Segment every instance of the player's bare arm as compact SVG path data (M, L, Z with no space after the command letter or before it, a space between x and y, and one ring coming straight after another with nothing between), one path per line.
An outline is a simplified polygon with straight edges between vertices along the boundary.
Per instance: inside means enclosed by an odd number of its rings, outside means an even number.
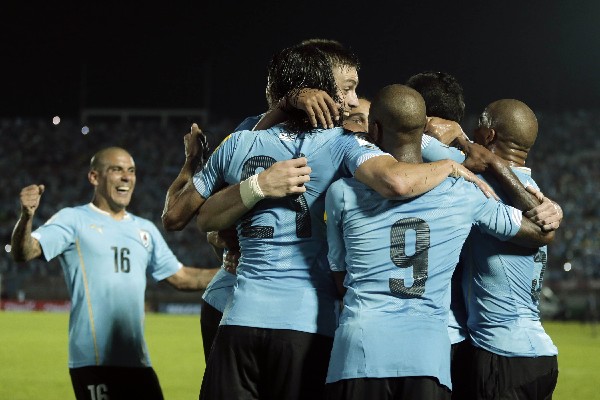
M467 138L467 136L462 129L462 127L457 122L436 117L428 117L424 133L435 138L446 145L450 145L456 138Z
M542 228L526 218L523 218L521 228L517 233L510 241L521 246L527 247L535 249L551 243L554 239L555 233L554 231L546 232L542 230Z
M300 158L277 162L267 169L239 184L230 186L212 195L200 208L198 216L198 225L202 231L206 232L225 229L230 227L259 201L264 198L279 198L294 194L300 194L306 191L304 184L310 180L311 169L307 164L307 158Z
M451 160L442 160L430 163L411 163L399 162L391 156L386 155L371 158L359 166L355 173L355 178L372 188L384 197L389 198L411 198L422 194L434 188L449 176L460 177L477 185L487 197L497 198L492 188L463 166Z
M197 124L193 124L190 132L184 136L185 152L185 162L180 172L168 189L165 200L165 204L161 218L163 225L166 230L180 230L184 228L194 216L204 201L193 185L192 178L199 165L203 163L207 157L208 147L206 144L206 139Z
M20 217L13 230L11 240L11 253L14 260L18 262L25 262L41 256L43 252L38 241L31 236L32 230L32 221L40 202L41 196L45 189L44 185L31 185L22 189L20 193L21 212Z
M324 91L316 89L302 88L291 92L279 101L276 107L266 113L252 130L263 130L288 120L288 112L294 108L305 112L311 124L315 129L319 126L326 128L333 128L335 124L334 121L339 121L339 112L338 107L333 99Z
M176 289L184 291L193 291L204 290L217 272L218 272L220 268L197 268L184 266L165 280Z

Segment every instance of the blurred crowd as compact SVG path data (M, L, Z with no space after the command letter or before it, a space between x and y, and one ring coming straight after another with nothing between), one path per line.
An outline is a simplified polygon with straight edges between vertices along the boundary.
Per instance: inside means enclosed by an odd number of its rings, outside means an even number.
M90 157L99 149L109 146L121 146L128 150L136 160L137 184L129 211L155 222L174 252L184 264L205 267L215 267L218 263L203 234L191 224L181 232L164 232L160 219L166 190L179 171L184 160L183 135L190 130L191 121L173 120L166 124L152 118L124 121L107 119L82 123L71 120L64 120L55 125L51 119L0 119L0 169L4 176L2 183L0 217L0 235L4 250L0 259L0 273L3 279L3 296L10 296L27 279L63 276L57 261L49 263L37 260L26 265L16 265L8 255L11 231L19 215L19 193L22 187L31 184L42 184L46 186L34 226L39 226L61 208L90 202L93 189L86 178ZM600 113L591 110L559 113L538 113L540 133L527 162L544 193L562 206L565 218L553 244L549 246L548 267L544 278L546 283L577 279L586 280L600 278L600 163ZM224 121L203 127L212 149L236 126L232 121Z

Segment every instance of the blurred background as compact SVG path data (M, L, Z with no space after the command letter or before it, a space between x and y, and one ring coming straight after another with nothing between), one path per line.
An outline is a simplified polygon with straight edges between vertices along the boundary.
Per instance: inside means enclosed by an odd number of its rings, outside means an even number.
M597 23L600 3L589 0L574 2L450 2L416 1L376 2L342 1L294 3L268 0L260 2L223 2L174 1L153 7L125 2L5 2L0 13L1 64L0 83L0 170L2 174L0 218L0 288L3 301L68 300L59 263L34 262L20 266L10 259L10 234L18 217L20 188L33 183L47 185L34 226L38 226L63 207L90 202L92 191L86 177L90 157L101 148L112 145L127 147L137 162L138 183L129 211L154 221L162 232L160 218L166 190L183 163L183 137L192 122L198 122L207 134L213 149L244 117L259 114L267 108L264 93L267 63L274 52L304 39L320 37L340 40L361 58L359 94L370 97L386 84L402 83L413 74L426 70L449 71L463 85L467 107L464 129L470 135L478 115L488 103L501 98L516 98L528 104L539 118L540 132L527 164L546 195L560 203L566 216L553 244L549 247L548 268L544 276L542 311L546 318L583 320L597 318L600 295L600 199L599 180L600 130L600 29ZM177 256L186 264L207 267L219 265L203 235L191 225L181 232L163 234ZM147 296L150 309L159 309L162 304L197 304L200 295L176 292L165 286L149 283Z

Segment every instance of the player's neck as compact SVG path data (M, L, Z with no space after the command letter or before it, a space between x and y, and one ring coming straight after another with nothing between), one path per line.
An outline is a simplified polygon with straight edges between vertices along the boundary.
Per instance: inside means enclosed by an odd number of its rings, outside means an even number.
M516 167L524 167L528 153L528 152L523 150L512 147L506 146L497 146L491 151L496 155L509 162L510 165Z
M398 144L394 146L386 147L386 151L387 151L399 161L409 163L422 163L423 161L421 151L421 146L420 142L418 143L410 143Z
M106 213L107 215L116 220L122 220L125 216L127 214L125 208L121 207L111 207L109 203L96 197L92 200L92 204L98 209Z

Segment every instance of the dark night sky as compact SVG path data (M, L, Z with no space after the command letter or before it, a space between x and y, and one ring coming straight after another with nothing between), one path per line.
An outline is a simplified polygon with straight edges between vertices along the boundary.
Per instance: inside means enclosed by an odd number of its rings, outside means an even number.
M468 113L478 112L492 100L509 97L523 100L535 110L600 108L600 24L600 3L596 1L497 2L496 6L483 1L405 1L383 2L333 1L308 2L274 1L237 2L219 1L173 1L150 6L137 2L91 2L86 0L66 5L41 2L4 5L0 14L1 38L3 44L0 116L76 115L82 103L90 107L209 107L215 116L228 116L235 120L263 111L266 64L276 50L312 36L337 39L353 49L361 59L359 94L371 96L383 85L404 82L411 74L425 70L442 70L454 74L464 86Z

